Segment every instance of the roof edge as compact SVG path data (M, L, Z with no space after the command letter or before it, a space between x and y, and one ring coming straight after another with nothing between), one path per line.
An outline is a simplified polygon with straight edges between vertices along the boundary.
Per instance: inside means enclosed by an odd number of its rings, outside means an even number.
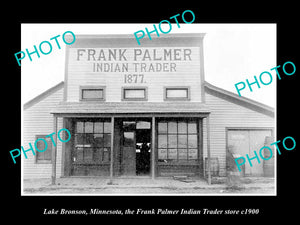
M29 108L35 104L39 102L43 99L60 89L63 88L64 84L64 81L61 81L61 82L54 86L48 89L37 96L30 100L24 104L23 105L23 109L25 110Z
M204 87L213 91L216 92L220 93L229 97L233 99L237 102L242 102L252 106L257 109L260 109L260 112L265 111L265 115L266 114L273 116L274 116L274 111L275 111L273 107L269 106L259 102L236 94L226 90L218 87L211 84L206 81L204 81ZM245 104L244 105L245 107Z
M135 39L135 36L132 34L77 34L76 37L76 39L82 39L99 38L130 38ZM160 37L154 36L150 38L167 38L184 37L189 37L193 38L194 37L202 38L207 34L205 33L173 33L165 35L158 36ZM71 35L66 35L66 38L70 38L73 36Z

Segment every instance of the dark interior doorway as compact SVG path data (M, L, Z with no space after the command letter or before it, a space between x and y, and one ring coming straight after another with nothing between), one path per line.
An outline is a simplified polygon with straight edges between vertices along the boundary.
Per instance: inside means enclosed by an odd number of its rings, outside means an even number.
M151 143L150 136L151 138L151 129L137 129L136 132L136 175L149 175L150 173L150 167Z
M132 175L145 176L150 175L150 166L151 144L151 123L150 121L139 119L141 120L123 120L123 128L122 160L122 175Z

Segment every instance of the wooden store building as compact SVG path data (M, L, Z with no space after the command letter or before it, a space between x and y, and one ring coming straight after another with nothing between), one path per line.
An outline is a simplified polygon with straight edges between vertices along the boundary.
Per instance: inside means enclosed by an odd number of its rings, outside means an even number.
M75 43L66 47L65 77L63 81L25 104L23 116L23 143L33 143L39 138L45 138L48 144L47 152L39 152L22 161L23 167L23 178L51 178L54 182L56 177L101 176L99 177L125 177L142 176L154 179L157 177L183 175L200 177L227 176L227 154L244 156L248 154L252 156L254 150L258 150L265 145L266 138L274 136L275 121L273 108L222 89L207 83L204 78L203 40L204 34L171 34L146 40L139 46L133 35L77 35ZM71 133L71 140L66 143L58 142L55 147L47 135L66 127ZM263 163L255 163L253 159L253 166L245 164L243 176L263 176L267 174ZM271 168L274 172L274 163Z

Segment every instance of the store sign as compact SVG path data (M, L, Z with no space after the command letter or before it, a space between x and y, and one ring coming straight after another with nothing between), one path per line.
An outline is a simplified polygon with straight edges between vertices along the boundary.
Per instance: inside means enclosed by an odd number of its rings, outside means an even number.
M148 101L162 101L164 86L187 86L192 90L191 99L197 101L201 101L201 89L199 88L201 83L201 56L200 54L201 50L199 46L179 46L145 47L81 47L77 47L71 47L67 49L67 63L68 81L67 95L68 101L78 101L78 87L84 85L94 85L105 86L107 91L106 101L119 101L121 97L120 95L122 87L131 85L136 86L142 85L148 88Z
M192 57L193 53L192 48L126 48L122 49L96 48L80 48L76 50L76 57L75 61L79 63L83 62L90 63L90 72L130 72L139 73L148 72L177 72L177 62L184 62L193 61Z

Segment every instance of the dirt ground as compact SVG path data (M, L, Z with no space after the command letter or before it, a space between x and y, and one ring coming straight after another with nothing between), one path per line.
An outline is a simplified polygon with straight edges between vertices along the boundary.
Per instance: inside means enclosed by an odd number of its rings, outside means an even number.
M112 180L105 178L100 178L60 178L56 180L56 184L52 185L50 179L32 179L23 181L23 191L22 195L276 195L275 182L274 178L257 177L238 179L238 181L225 178L216 178L212 179L212 184L208 185L207 181L202 179L184 179L162 178L153 180L151 179L132 178L128 179L124 178L117 178Z

